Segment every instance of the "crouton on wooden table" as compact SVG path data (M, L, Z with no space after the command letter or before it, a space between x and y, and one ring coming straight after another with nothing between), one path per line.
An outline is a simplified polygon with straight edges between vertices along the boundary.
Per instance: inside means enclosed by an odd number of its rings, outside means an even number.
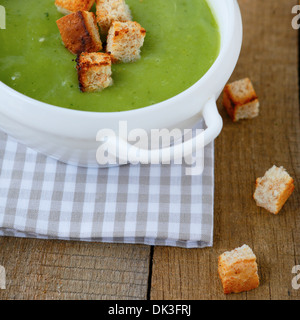
M223 100L223 104L229 115L234 122L236 122L242 119L251 119L257 117L259 113L259 106L260 106L258 98L251 82L249 78L245 78L226 85L224 89Z
M70 14L61 18L57 21L57 25L59 29L63 42L66 48L72 53L77 55L83 52L96 52L102 50L102 44L99 32L94 13L85 11L78 11L78 12Z
M123 22L132 20L131 12L128 6L124 0L96 0L96 11L97 21L102 33L106 35L113 21L121 21Z
M111 54L113 63L122 62L124 63L133 62L140 59L141 46L143 46L145 35L146 37L146 31L139 23L130 21L124 22L115 21L109 30L107 40L107 44L106 51Z
M60 12L65 15L67 15L74 12L81 11L90 11L90 10L95 2L95 0L55 0L55 4L59 12Z
M259 277L257 273L258 269L255 255L250 247L246 245L244 245L241 247L233 250L229 252L226 252L219 256L218 265L218 272L223 286L223 290L225 294L234 293L239 293L244 291L248 291L257 288L259 285Z
M82 53L77 59L77 66L79 85L82 92L99 92L113 84L112 76L111 63L111 59L109 54L103 53L97 52L99 53Z
M283 167L278 167L274 166L267 171L263 177L256 180L256 189L253 197L254 197L257 205L264 208L270 212L274 214L278 214L281 209L290 196L294 190L294 181L286 171Z

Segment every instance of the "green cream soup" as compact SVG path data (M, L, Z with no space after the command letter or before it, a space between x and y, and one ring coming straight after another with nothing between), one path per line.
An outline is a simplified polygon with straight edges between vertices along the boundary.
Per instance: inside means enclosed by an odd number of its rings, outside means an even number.
M144 45L141 54L141 59L135 63L112 65L114 85L98 93L83 93L79 90L77 77L75 57L63 46L56 22L62 15L57 11L53 0L0 0L0 4L6 8L6 30L0 30L0 80L14 89L30 97L53 105L72 109L103 112L122 111L140 108L157 103L172 97L185 90L196 82L204 75L214 62L219 52L220 38L217 24L211 11L205 0L126 0L130 7L135 21L139 22L147 31Z

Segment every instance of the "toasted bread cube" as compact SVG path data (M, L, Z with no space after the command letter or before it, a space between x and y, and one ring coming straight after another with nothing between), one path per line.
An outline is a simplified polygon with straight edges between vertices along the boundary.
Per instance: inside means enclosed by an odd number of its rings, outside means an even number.
M143 45L146 34L146 31L139 23L130 21L124 22L115 21L113 22L108 34L106 51L111 54L113 63L122 62L126 63L135 61L140 59L140 49Z
M55 0L55 4L59 12L60 12L65 15L67 15L74 12L81 11L90 11L90 10L95 2L95 0Z
M278 168L275 165L265 173L264 177L256 179L256 189L253 197L254 197L257 205L264 208L270 212L274 214L278 214L281 209L294 190L294 181L286 171L283 167Z
M224 89L223 100L223 104L232 120L236 122L242 119L251 119L257 117L259 113L259 101L252 84L249 78L245 78L226 85Z
M97 92L101 91L111 85L112 85L113 81L111 77L112 73L111 66L111 59L109 54L103 53L97 52L99 53L82 53L77 59L77 67L79 83L80 88L82 92Z
M256 257L251 248L246 245L244 245L241 247L233 250L229 252L226 252L219 256L218 265L218 272L222 282L224 294L235 293L239 293L244 291L248 291L257 288L259 285L259 277L257 273L258 269L256 261Z
M97 21L101 29L101 32L106 35L113 21L120 21L124 22L127 21L132 20L131 12L128 6L125 2L125 0L96 0L96 11Z
M99 52L102 48L102 44L99 32L94 13L85 11L78 11L78 12L70 14L61 18L56 22L60 32L63 41L66 48L72 53L77 55L83 52Z

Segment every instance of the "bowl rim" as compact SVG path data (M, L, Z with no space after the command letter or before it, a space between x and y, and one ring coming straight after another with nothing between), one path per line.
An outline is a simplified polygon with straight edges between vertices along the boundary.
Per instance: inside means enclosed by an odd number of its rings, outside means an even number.
M225 58L231 42L237 17L234 13L235 5L237 5L237 0L222 0L222 2L226 3L227 10L227 14L230 19L228 19L228 31L229 37L224 38L221 31L221 27L214 10L211 5L211 2L220 0L206 0L206 1L212 12L218 24L220 32L220 49L217 57L212 65L202 77L190 87L178 94L170 98L152 105L130 110L105 112L77 110L62 107L46 103L30 97L17 91L0 81L0 89L2 88L8 92L9 94L17 99L31 104L31 106L40 108L38 110L50 111L58 114L67 116L76 114L81 116L102 117L110 118L112 117L125 115L130 116L137 115L141 113L148 112L153 110L157 111L167 105L180 98L183 99L188 96L194 91L199 89L209 78L219 70Z

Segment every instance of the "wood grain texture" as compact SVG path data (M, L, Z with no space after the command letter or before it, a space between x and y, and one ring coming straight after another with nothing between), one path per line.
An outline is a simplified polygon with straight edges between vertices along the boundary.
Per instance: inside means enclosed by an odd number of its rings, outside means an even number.
M137 245L108 244L58 241L8 238L0 238L0 264L6 268L6 290L0 290L0 300L80 300L110 300L114 299L127 300L145 300L147 295L149 259L150 248L145 246Z
M298 0L239 0L244 24L244 42L240 59L231 80L249 77L253 82L261 103L260 117L252 120L232 123L219 101L220 112L224 120L224 128L215 145L215 189L214 248L191 250L158 247L154 249L151 299L283 299L300 299L300 291L292 288L291 281L294 276L291 272L293 265L300 265L300 135L298 69L298 32L292 29L291 24L292 17L291 12L292 7L297 4ZM247 243L257 255L261 284L258 289L245 293L225 296L222 292L222 286L217 274L217 259L220 254ZM295 191L278 216L274 216L263 209L257 207L252 197L255 186L255 180L274 164L284 166L295 180Z

